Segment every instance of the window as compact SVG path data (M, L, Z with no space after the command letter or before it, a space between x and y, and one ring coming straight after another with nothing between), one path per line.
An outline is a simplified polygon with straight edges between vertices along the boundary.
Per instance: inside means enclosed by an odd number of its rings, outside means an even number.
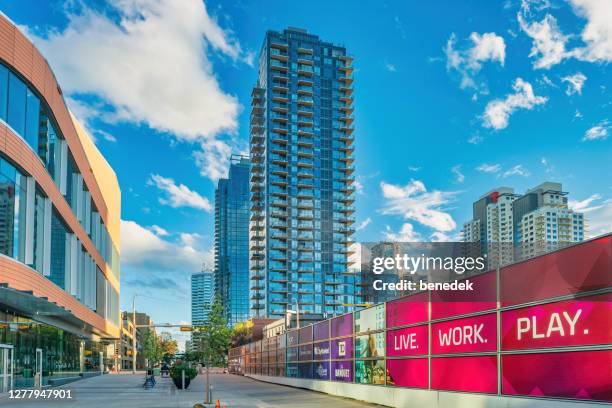
M26 115L27 88L25 84L13 74L9 72L8 91L8 106L7 121L10 127L19 135L24 136L25 131Z
M25 260L25 244L26 236L25 223L26 207L25 209L27 183L26 178L13 166L7 161L0 157L0 253L24 262Z

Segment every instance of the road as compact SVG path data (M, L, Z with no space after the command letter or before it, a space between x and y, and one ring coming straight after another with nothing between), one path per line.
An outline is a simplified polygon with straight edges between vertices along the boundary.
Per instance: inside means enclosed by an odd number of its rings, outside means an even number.
M54 408L192 408L195 403L203 402L204 394L204 376L200 375L194 380L187 391L177 391L170 379L159 379L155 389L147 390L142 389L143 374L109 374L75 382L58 388L71 389L73 398L69 400L21 400L9 399L7 394L0 397L0 407L23 408L45 407ZM226 374L215 374L210 376L213 387L213 399L219 399L222 406L229 408L274 408L279 407L304 408L325 407L336 408L373 407L374 405L315 392L256 381L248 378Z

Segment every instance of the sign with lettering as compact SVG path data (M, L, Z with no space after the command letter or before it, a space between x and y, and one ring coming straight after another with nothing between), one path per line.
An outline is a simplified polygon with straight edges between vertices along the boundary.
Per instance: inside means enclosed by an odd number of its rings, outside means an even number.
M484 315L454 320L438 323L432 325L432 354L479 352L496 351L497 345L496 346L497 337L496 314L492 313Z
M299 331L297 330L287 331L287 347L294 346L298 344Z
M612 344L612 293L551 303L506 311L502 312L502 349L509 350L520 349L554 347Z
M428 326L426 325L419 326L387 331L387 356L393 357L408 356L423 355L428 353Z
M308 360L312 360L313 352L313 345L311 344L305 344L307 345L303 345L299 346L299 360L302 361Z
M346 360L344 361L331 361L331 380L334 381L353 382L353 364L352 360Z
M319 361L321 362L317 362L313 363L313 378L318 379L325 380L329 380L330 378L330 362L328 361Z
M400 326L428 321L428 293L424 292L414 295L408 296L391 301L386 303L386 324L387 328Z
M314 344L313 349L314 360L328 360L330 357L330 342L328 341L323 341L325 342L316 343Z
M342 359L353 358L353 338L348 338L336 339L331 341L331 359Z
M387 359L386 363L387 379L387 385L391 385L418 388L428 388L428 362L427 358L413 358L409 359Z
M612 402L611 370L612 364L612 350L598 350L593 351L537 353L505 355L502 356L502 394L511 395L540 396Z

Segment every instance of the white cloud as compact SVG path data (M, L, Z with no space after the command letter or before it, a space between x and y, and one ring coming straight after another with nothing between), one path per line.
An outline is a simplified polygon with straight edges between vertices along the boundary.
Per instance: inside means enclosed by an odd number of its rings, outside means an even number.
M202 150L193 152L194 159L200 170L201 175L209 178L215 182L222 178L227 177L229 168L229 158L232 152L232 148L225 142L221 140L214 140L202 144Z
M498 173L501 169L501 165L499 164L492 164L484 163L482 164L476 168L477 171L485 173Z
M488 103L485 108L483 126L497 130L503 129L508 126L509 118L516 110L521 109L531 110L536 106L546 103L549 98L541 96L536 96L533 91L532 85L521 78L517 78L513 85L514 93L506 95L505 99L496 99Z
M584 137L583 135L582 141L586 141L603 140L607 139L609 135L609 130L612 126L608 120L605 120L592 127L586 131Z
M531 22L526 21L522 14L518 12L517 19L521 28L533 41L529 57L537 57L533 64L536 69L547 69L559 63L570 55L565 48L569 37L561 32L554 17L548 13L541 22Z
M413 225L409 223L404 223L401 228L399 232L395 232L387 225L385 230L383 234L386 240L396 242L417 242L421 240L421 236L415 231Z
M430 235L429 239L433 242L458 242L462 241L460 236L458 234L452 235L452 236L442 232L436 231Z
M179 235L181 243L186 246L191 247L197 246L198 242L202 239L202 235L201 235L197 233L180 233Z
M468 139L468 143L475 145L479 144L485 139L481 136L476 134L477 135L473 135L469 138Z
M107 141L113 143L117 142L117 140L115 136L105 131L101 130L97 130L96 133L100 135Z
M362 182L358 180L355 180L353 184L355 188L355 192L360 195L364 194L364 187Z
M583 212L587 212L599 209L601 205L596 206L592 206L593 202L600 200L602 197L598 194L593 194L587 198L579 201L573 200L569 200L568 204L569 208L575 211Z
M455 177L456 182L461 183L463 183L465 180L465 176L461 171L461 165L456 165L451 168L451 171Z
M410 166L409 165L408 170L412 172L417 172L421 170L423 168L419 166Z
M203 262L212 262L212 251L203 249L193 241L188 244L181 242L172 242L161 238L150 230L130 220L121 220L121 233L122 239L121 258L122 266L149 269L157 271L177 271L184 272L188 271L195 272L200 270Z
M531 14L528 6L516 15L521 28L533 41L530 57L536 57L533 67L547 69L569 58L573 58L590 62L612 62L612 3L607 0L569 0L575 13L588 21L580 35L584 45L570 49L566 48L568 41L572 36L563 34L557 24L557 19L548 13L540 22L533 22L527 21L527 17ZM523 2L524 5L533 2ZM546 7L539 7L539 11Z
M159 236L168 236L169 234L169 232L165 229L157 225L153 225L147 229L149 229L151 231L155 234Z
M587 78L584 74L579 72L575 74L563 77L561 79L562 82L568 82L568 86L565 93L569 96L575 93L580 94L582 93L582 89Z
M526 170L523 166L519 164L514 166L502 174L502 177L505 178L512 176L528 177L530 176L530 172Z
M530 13L533 6L533 10L540 11L551 7L551 4L549 0L521 0L521 9L527 13Z
M372 220L370 217L368 217L360 223L358 225L356 228L357 231L363 230L364 229L369 225L371 224Z
M456 224L451 215L443 210L443 206L451 201L456 192L433 191L429 192L421 181L417 180L411 180L406 186L400 186L386 183L383 181L380 185L382 190L383 196L387 201L386 206L380 211L384 214L389 215L400 215L407 220L413 220L436 231L447 232L456 228Z
M581 37L586 46L575 51L579 58L591 62L608 62L612 61L612 3L608 0L570 0L576 14L586 19L587 23L581 34Z
M385 66L386 70L390 72L396 72L397 70L396 66L394 64L386 63Z
M542 157L540 163L545 167L545 171L546 173L550 173L554 172L554 167L546 157Z
M158 131L170 133L179 140L199 143L204 155L208 155L209 143L215 149L215 138L222 134L235 134L238 126L237 117L241 108L236 97L223 91L218 83L209 54L213 52L229 57L233 61L249 62L253 57L244 53L239 43L230 32L224 31L209 13L201 0L111 0L111 12L103 13L86 6L74 7L67 12L67 26L61 30L49 30L41 35L29 34L37 46L49 60L66 94L74 101L82 95L90 96L107 109L105 113L97 107L97 117L108 122L127 122L147 126ZM204 174L214 176L218 165L206 160ZM72 107L78 113L79 105L72 103Z
M471 46L461 50L456 49L456 36L453 32L448 40L446 45L445 52L447 60L447 71L456 70L461 77L461 82L460 87L463 89L470 88L478 90L483 93L487 93L485 84L477 84L475 77L481 69L485 61L498 62L502 67L505 62L505 41L502 37L493 32L481 34L472 31L470 36Z
M185 207L189 207L206 211L212 211L212 206L207 198L192 190L184 184L176 184L174 180L170 178L163 177L159 175L153 174L149 180L149 184L154 186L166 193L166 198L159 198L159 202L164 205L168 205L174 208Z
M588 236L592 237L612 232L612 199L608 199L601 201L603 197L599 194L593 194L587 198L579 201L570 200L568 204L571 209L584 213L588 226Z

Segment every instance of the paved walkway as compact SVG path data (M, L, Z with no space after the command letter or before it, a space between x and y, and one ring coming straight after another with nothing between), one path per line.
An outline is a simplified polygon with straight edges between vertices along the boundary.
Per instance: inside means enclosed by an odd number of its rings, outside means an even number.
M203 402L204 397L205 375L199 375L185 392L176 390L170 379L159 379L154 389L146 390L142 389L143 374L108 374L71 383L58 388L71 389L73 398L69 400L38 399L20 400L8 399L8 395L1 395L0 400L0 407L25 408L36 407L65 408L192 408L195 403ZM310 391L256 381L249 378L227 374L211 374L211 383L213 387L213 399L220 399L222 406L229 408L267 408L286 407L297 408L324 407L337 408L372 407L373 405Z

